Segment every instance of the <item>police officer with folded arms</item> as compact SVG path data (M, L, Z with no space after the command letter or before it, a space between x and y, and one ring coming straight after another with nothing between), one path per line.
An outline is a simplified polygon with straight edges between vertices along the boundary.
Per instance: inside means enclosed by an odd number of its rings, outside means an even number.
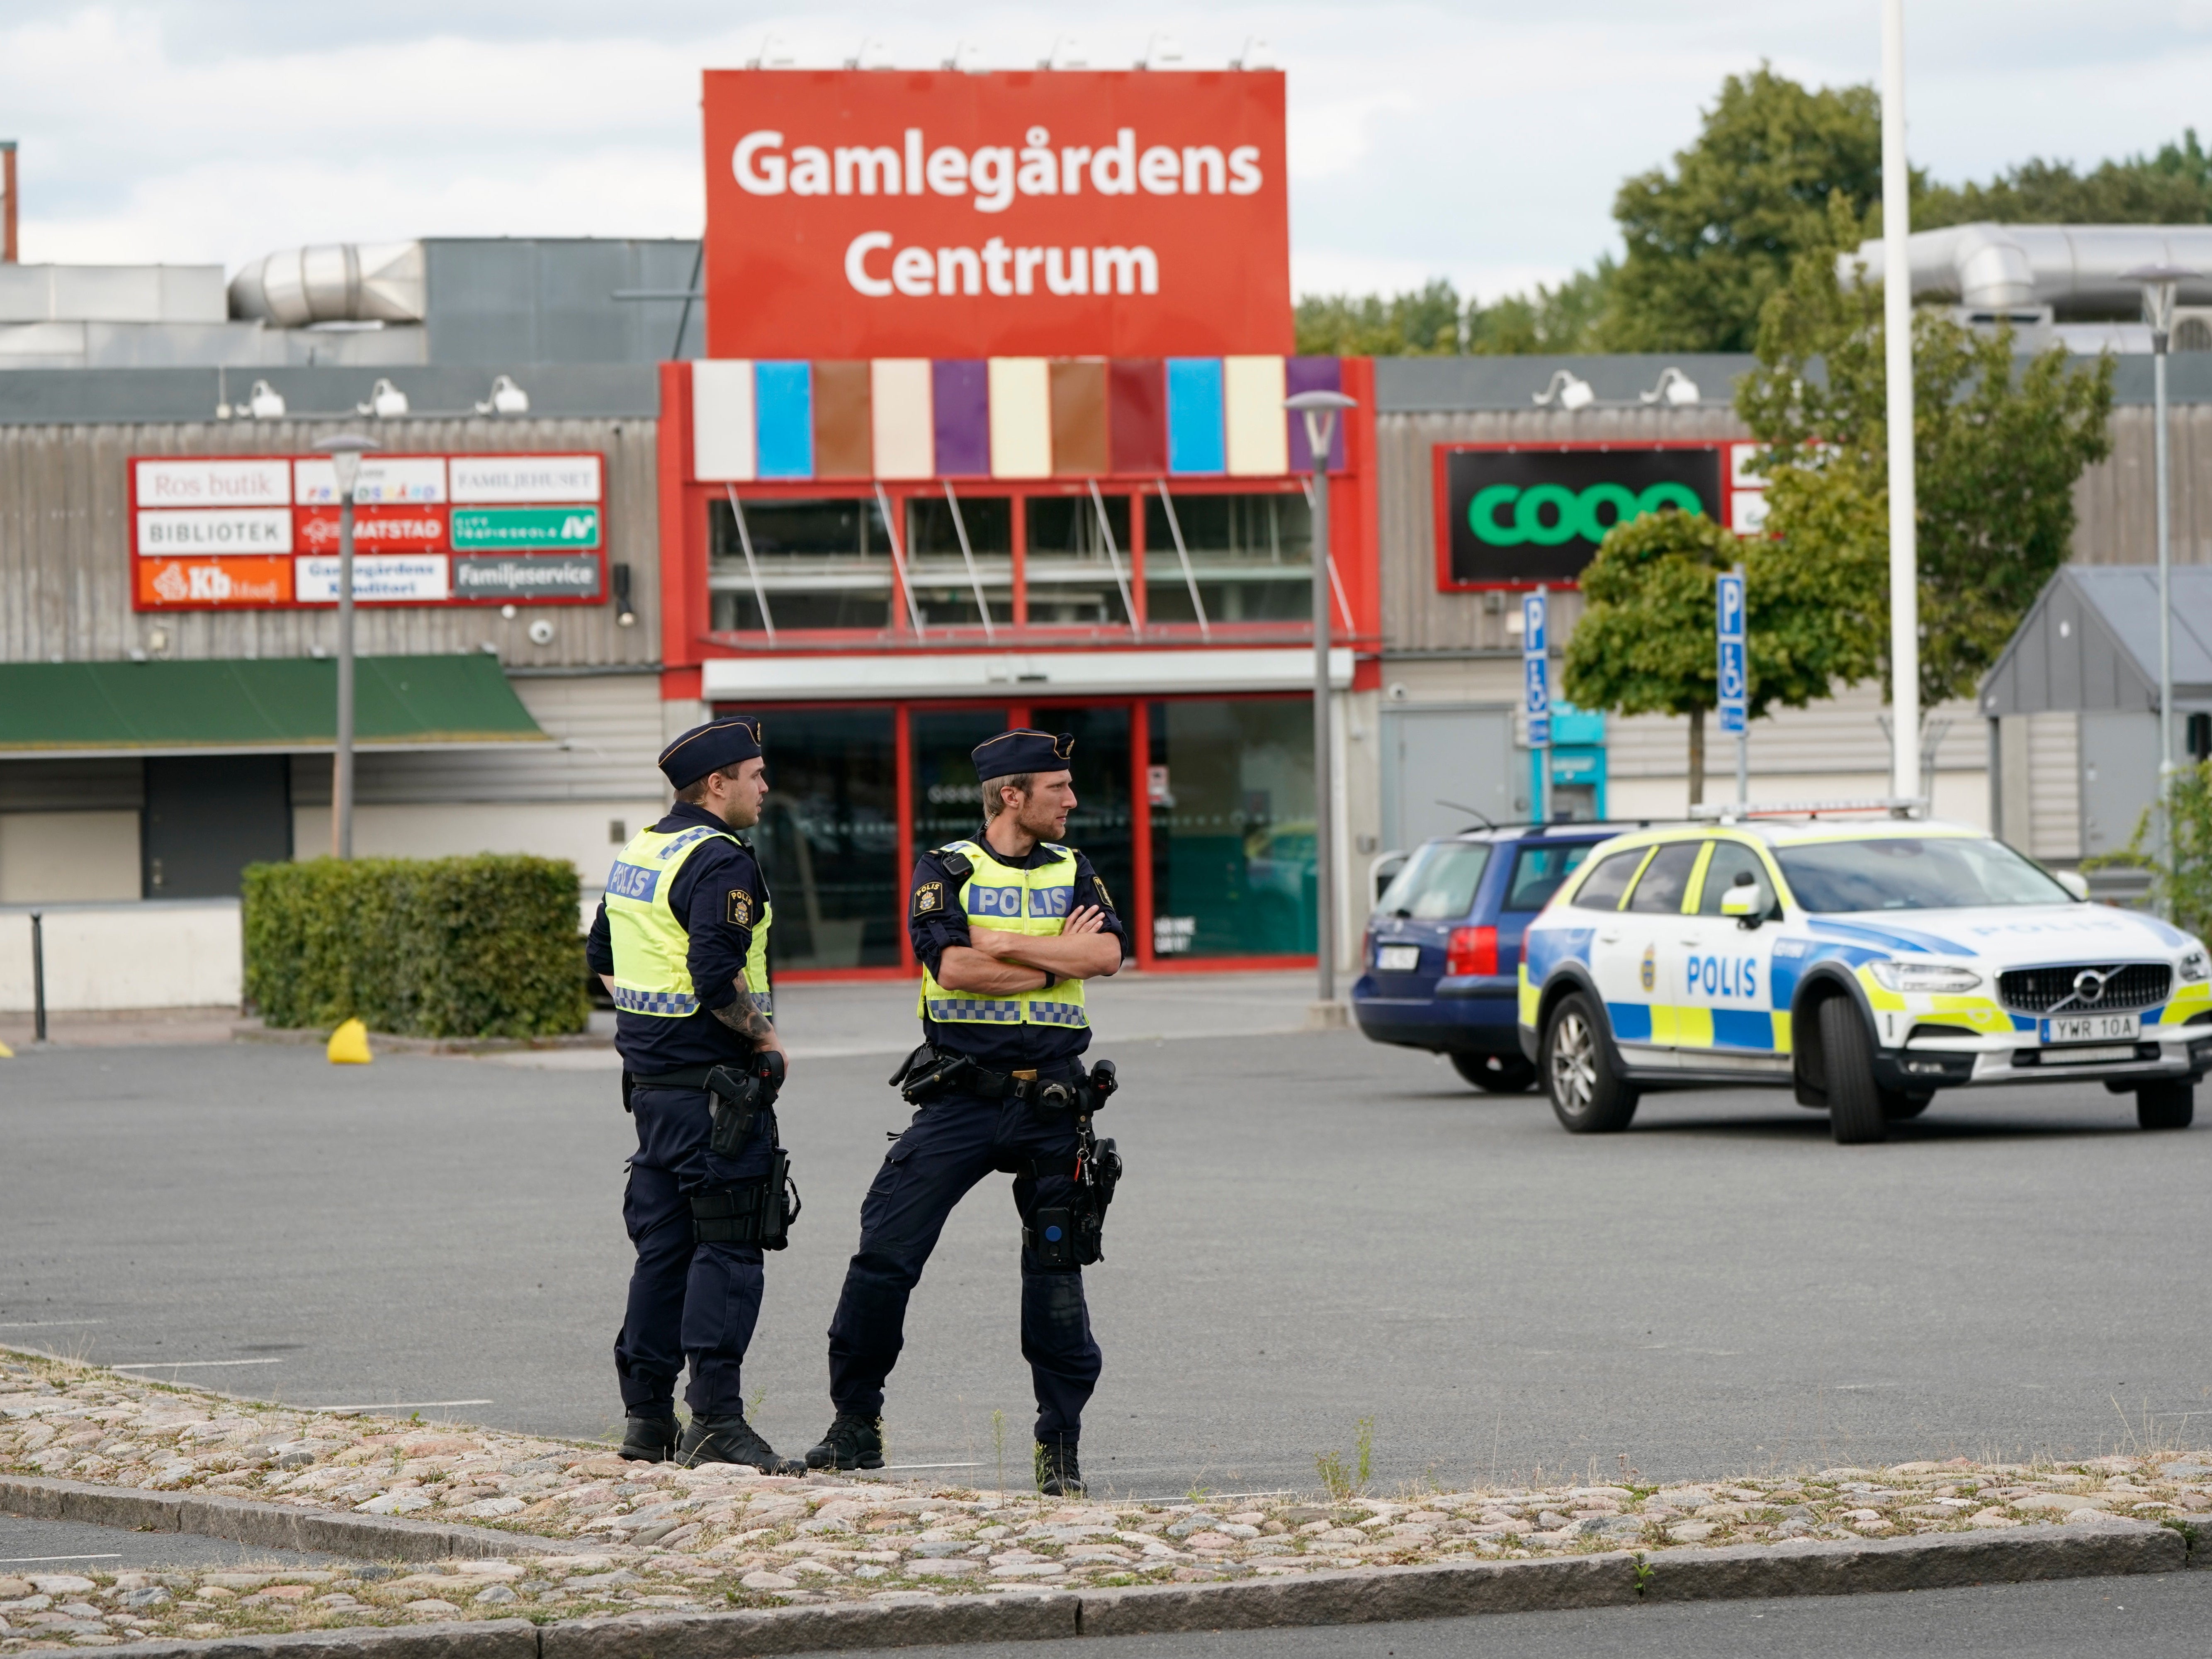
M774 1024L766 956L773 907L757 855L738 832L757 823L768 787L758 720L740 716L696 727L670 743L658 761L677 798L667 815L629 842L617 859L587 941L587 960L615 1000L625 1109L634 1115L639 1150L629 1161L623 1218L637 1255L614 1358L628 1425L620 1455L635 1461L744 1463L767 1473L798 1473L804 1466L779 1457L743 1417L739 1372L762 1305L764 1250L781 1248L796 1206L773 1109L787 1059ZM679 1433L673 1407L675 1380L688 1359L690 1422Z
M1091 1119L1115 1087L1111 1062L1080 1063L1090 1040L1084 982L1118 970L1125 929L1089 860L1059 842L1076 802L1070 770L1073 738L1022 728L994 736L974 750L987 820L981 834L922 855L914 872L908 927L925 973L919 1004L924 1041L891 1079L917 1111L890 1149L862 1205L860 1237L829 1334L832 1425L805 1458L810 1467L840 1469L882 1468L884 1384L902 1348L906 1304L954 1205L989 1173L1010 1173L1024 1236L1020 1255L1022 1348L1034 1376L1037 1483L1048 1496L1084 1492L1078 1452L1081 1413L1099 1378L1103 1357L1090 1327L1080 1267L1101 1258L1100 1231L1120 1166L1112 1141L1096 1139Z

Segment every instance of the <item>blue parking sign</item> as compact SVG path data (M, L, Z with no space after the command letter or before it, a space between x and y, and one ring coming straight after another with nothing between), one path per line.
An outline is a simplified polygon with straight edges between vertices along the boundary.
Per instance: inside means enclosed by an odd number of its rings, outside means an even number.
M1729 574L1717 577L1716 595L1718 726L1723 735L1741 735L1746 731L1747 714L1747 676L1744 583L1740 575Z
M1522 602L1522 635L1524 672L1524 712L1528 727L1528 741L1533 749L1549 746L1549 687L1547 644L1547 594L1540 590L1524 596Z

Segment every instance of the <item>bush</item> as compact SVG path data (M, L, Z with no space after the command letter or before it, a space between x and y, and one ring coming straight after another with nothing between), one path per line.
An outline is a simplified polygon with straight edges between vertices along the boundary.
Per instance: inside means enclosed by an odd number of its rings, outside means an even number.
M272 1028L325 1028L356 1016L375 1031L420 1036L526 1037L579 1032L585 1027L588 1007L579 969L577 872L568 862L528 856L491 854L435 860L378 859L255 865L243 872L245 990Z
M2084 872L2103 868L2133 868L2150 874L2149 903L2176 925L2203 938L2212 933L2212 761L2177 769L2170 784L2171 844L2162 858L2155 844L2155 805L2142 811L2127 848L2081 860Z

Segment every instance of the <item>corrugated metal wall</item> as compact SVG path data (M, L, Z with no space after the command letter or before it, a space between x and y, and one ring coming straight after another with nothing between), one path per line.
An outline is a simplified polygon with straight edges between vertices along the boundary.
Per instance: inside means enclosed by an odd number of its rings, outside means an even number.
M599 452L605 457L610 563L629 564L637 624L618 628L613 605L521 606L511 622L495 606L360 607L356 640L362 654L444 653L494 645L510 667L657 663L659 570L654 421L562 418L558 420L223 422L0 427L0 661L112 659L128 655L156 625L167 632L170 657L205 659L298 656L337 646L335 611L133 612L128 459L139 454L306 453L319 439L348 428L368 431L397 453ZM526 639L529 620L542 614L554 622L555 639L541 648Z
M2115 409L2111 425L2113 453L2109 459L2086 470L2075 487L2076 526L2073 557L2093 565L2155 562L2154 415L2148 405L2125 404ZM2172 404L2169 411L2172 500L2172 556L2177 562L2212 563L2212 404Z

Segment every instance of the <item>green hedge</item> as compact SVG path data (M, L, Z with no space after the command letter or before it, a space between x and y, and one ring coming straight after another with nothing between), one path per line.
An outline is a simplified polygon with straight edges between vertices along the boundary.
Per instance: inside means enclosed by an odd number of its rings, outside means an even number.
M245 990L270 1027L325 1028L356 1016L374 1031L422 1036L529 1037L581 1031L588 1012L578 935L580 878L569 862L528 856L491 854L435 860L373 859L255 865L243 872Z

